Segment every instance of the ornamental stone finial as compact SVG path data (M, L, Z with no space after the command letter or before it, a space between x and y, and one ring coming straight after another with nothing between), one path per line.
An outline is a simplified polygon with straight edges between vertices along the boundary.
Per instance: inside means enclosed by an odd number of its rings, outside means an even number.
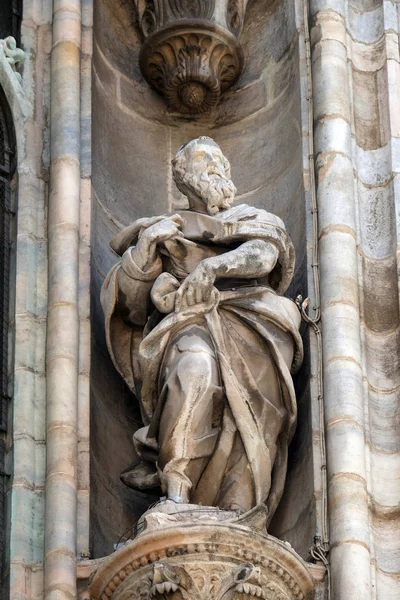
M145 39L140 55L140 64L143 75L150 84L165 97L168 105L171 110L185 114L198 114L208 112L218 104L221 93L234 83L240 74L243 64L243 53L237 38L242 30L247 0L224 0L220 3L213 0L205 0L198 2L191 0L135 0L139 24Z
M21 75L17 70L24 61L25 57L25 53L22 49L18 48L15 38L9 35L7 38L0 40L0 48L2 49L7 61L10 65L12 69L15 73L15 75L19 82L23 81Z

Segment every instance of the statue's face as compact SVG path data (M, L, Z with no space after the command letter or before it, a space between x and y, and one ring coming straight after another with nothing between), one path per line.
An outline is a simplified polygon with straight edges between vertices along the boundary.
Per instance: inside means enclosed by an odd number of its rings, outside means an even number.
M188 163L188 170L195 175L205 175L218 177L227 181L224 162L224 157L220 148L213 145L201 144L197 144L188 149L187 157Z
M236 191L234 184L227 175L227 166L229 170L229 163L222 153L221 149L216 144L210 144L206 142L201 142L189 143L182 151L184 160L180 172L180 178L177 179L175 172L175 180L180 190L186 195L190 192L194 194L206 204L207 209L210 214L216 214L219 210L223 210L229 208L233 202Z

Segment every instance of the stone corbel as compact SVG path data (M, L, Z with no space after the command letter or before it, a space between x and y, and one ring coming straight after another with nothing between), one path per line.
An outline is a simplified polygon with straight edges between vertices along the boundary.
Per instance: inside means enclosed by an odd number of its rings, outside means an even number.
M191 505L178 505L185 508L179 513L174 502L166 501L145 513L138 525L142 530L134 540L128 543L100 563L91 577L90 590L92 600L124 600L128 598L144 600L310 600L314 597L315 585L308 565L286 544L265 533L266 510L262 505L240 516L233 512Z
M3 59L9 64L17 79L20 84L22 80L22 77L18 70L23 63L25 58L25 54L23 50L17 47L16 40L11 35L6 38L0 40L0 59L2 54Z
M243 67L243 53L238 39L243 27L247 0L205 0L201 2L190 0L134 0L140 28L145 40L140 53L140 66L143 74L150 85L164 96L170 110L184 114L196 114L207 113L218 104L221 94L233 84L239 76Z
M175 592L185 600L205 600L212 589L213 597L223 600L229 590L233 590L233 597L237 600L256 598L267 598L261 586L261 570L250 564L244 564L232 572L228 569L219 569L214 566L214 570L196 565L191 565L173 566L167 563L154 563L150 592L150 599L161 600L168 596L172 599L176 597ZM204 585L206 589L204 594Z

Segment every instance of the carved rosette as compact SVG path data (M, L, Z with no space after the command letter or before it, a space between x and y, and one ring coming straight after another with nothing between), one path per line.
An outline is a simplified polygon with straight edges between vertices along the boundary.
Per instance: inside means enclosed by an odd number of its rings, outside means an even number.
M96 600L140 600L254 600L258 598L265 600L308 600L313 597L314 583L306 564L285 543L237 522L168 522L161 519L159 528L150 527L135 540L116 552L104 562L95 574L91 586L91 599Z
M157 91L164 95L170 110L185 114L198 114L208 112L218 104L220 96L239 76L243 66L243 53L237 39L242 29L247 0L230 0L216 4L214 0L135 0L140 28L145 38L140 55L140 67L145 78Z

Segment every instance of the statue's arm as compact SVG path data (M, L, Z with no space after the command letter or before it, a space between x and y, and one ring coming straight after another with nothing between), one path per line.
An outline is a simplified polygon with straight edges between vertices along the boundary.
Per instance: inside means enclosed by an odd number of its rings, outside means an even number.
M143 254L138 246L127 249L123 256L117 276L118 286L118 307L125 321L135 325L145 326L150 307L150 291L154 281L162 271L162 261L157 255L152 262L148 259L142 260Z
M275 245L265 240L257 239L242 243L238 248L217 256L202 260L183 283L177 293L176 309L179 310L184 307L207 301L216 279L221 278L238 278L251 279L265 277L273 270L278 260L279 252Z
M221 278L241 278L250 279L267 276L274 268L277 261L279 252L275 245L265 240L252 240L242 244L236 249L217 256L204 259L202 267L207 274L212 278L216 279Z
M149 313L151 301L150 292L154 282L162 271L162 261L159 255L158 246L167 240L183 236L179 229L182 220L176 215L172 217L168 217L152 225L141 232L136 246L128 248L123 254L117 276L118 286L118 306L124 320L135 325L145 325Z

